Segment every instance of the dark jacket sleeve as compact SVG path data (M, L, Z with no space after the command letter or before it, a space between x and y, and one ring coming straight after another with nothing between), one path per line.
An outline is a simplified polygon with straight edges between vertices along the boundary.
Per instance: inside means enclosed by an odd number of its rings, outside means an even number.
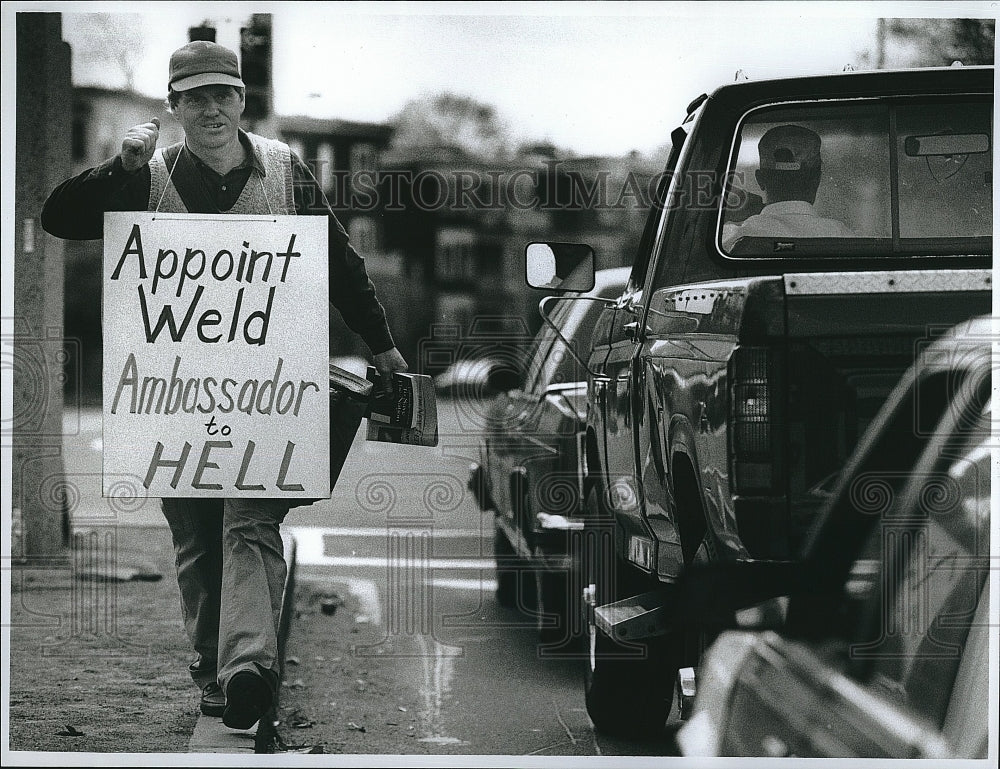
M318 183L309 168L293 153L292 158L295 208L298 215L324 215L328 217L329 261L329 283L330 301L338 309L348 327L359 334L374 354L386 351L395 346L387 324L385 312L376 295L375 288L367 273L364 260L353 247L344 228L336 217Z
M41 214L41 225L45 231L60 238L78 240L103 238L103 216L106 211L139 211L147 209L150 186L150 171L148 165L130 174L122 168L120 157L116 156L63 182L54 189L45 202Z

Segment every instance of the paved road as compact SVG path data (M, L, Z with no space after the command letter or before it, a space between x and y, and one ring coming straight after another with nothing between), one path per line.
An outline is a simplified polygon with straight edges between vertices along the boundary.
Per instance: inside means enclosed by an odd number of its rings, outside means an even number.
M476 457L479 426L477 410L444 400L440 405L441 445L435 448L403 447L357 440L331 500L291 511L284 529L297 540L300 577L354 593L372 622L384 630L384 647L378 651L381 668L421 695L426 733L421 738L448 754L585 755L662 755L672 750L669 740L647 743L617 741L596 735L583 706L580 659L547 656L537 643L533 616L499 607L493 597L492 520L480 512L465 487L469 462ZM66 437L66 472L76 494L72 514L77 525L110 517L122 523L163 525L157 500L109 501L100 499L100 412L88 411L71 420L80 424L79 433Z

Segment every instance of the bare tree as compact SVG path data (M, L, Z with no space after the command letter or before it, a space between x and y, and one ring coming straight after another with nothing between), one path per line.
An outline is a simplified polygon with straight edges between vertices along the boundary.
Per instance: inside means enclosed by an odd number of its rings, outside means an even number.
M400 151L444 148L459 149L468 156L486 160L508 157L511 151L510 130L493 106L478 101L471 97L447 93L410 100L394 118L396 126L392 149Z
M94 68L114 70L121 74L126 89L133 90L136 69L141 59L144 47L142 36L139 32L142 27L142 18L137 14L94 13L77 15L73 37L80 63Z
M966 65L994 64L995 19L880 19L874 50L862 54L863 63L880 68L890 67L947 66L958 60Z

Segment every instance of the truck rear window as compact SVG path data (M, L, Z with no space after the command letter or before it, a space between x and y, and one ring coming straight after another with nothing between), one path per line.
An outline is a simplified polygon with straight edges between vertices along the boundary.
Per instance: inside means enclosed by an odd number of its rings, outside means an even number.
M861 256L924 254L987 254L991 252L992 218L992 104L984 99L950 99L782 105L755 110L744 119L735 140L717 234L720 250L734 257Z

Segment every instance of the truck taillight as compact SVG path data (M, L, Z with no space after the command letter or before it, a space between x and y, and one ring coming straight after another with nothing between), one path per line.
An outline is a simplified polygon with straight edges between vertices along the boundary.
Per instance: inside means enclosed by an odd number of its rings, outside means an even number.
M731 449L733 482L737 493L766 493L771 491L776 479L776 454L778 437L775 433L776 402L775 369L772 350L765 347L737 347L733 353L729 368Z

